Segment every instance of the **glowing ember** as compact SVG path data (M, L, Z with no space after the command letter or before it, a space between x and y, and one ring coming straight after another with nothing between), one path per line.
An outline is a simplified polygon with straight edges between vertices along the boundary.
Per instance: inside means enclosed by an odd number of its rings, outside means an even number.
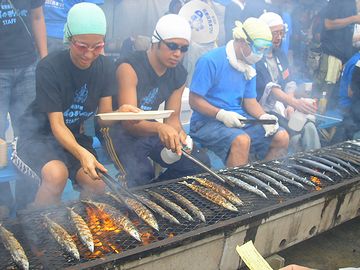
M322 189L321 187L322 183L320 179L314 176L311 176L310 179L315 185L316 183L316 187L315 188L317 191Z
M175 236L175 233L169 233L168 238L171 238Z
M90 229L93 236L94 241L95 251L92 253L88 251L84 252L86 259L93 259L102 257L109 253L120 253L122 249L115 243L109 242L112 234L119 234L122 230L118 228L115 223L108 214L101 210L92 208L87 206L86 210L87 214L87 223Z
M155 238L152 232L148 231L149 232L143 232L141 235L141 239L143 243L143 245L147 245L154 241L155 239Z

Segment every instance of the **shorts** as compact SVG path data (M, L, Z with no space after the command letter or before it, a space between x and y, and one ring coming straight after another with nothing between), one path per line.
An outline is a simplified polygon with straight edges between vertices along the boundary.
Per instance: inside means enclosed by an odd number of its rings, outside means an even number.
M200 121L192 122L190 128L190 136L203 147L205 147L212 151L221 158L225 164L232 144L232 143L236 137L243 134L247 134L251 138L250 154L254 155L259 159L264 159L269 149L272 140L272 136L268 137L265 137L265 131L262 125L247 125L243 128L228 128L220 121L213 119L205 121Z
M17 142L16 155L17 155L16 159L19 159L23 164L18 165L19 161L14 162L20 170L27 167L31 169L41 180L41 170L47 163L53 160L60 160L68 167L69 177L73 184L74 188L78 188L78 185L76 181L76 175L81 167L81 162L62 146L60 144L53 136L39 136L38 138L23 139L20 137ZM79 144L90 152L97 158L96 152L92 146L92 138L85 135L80 135L75 138ZM23 170L22 170L25 174L27 173Z

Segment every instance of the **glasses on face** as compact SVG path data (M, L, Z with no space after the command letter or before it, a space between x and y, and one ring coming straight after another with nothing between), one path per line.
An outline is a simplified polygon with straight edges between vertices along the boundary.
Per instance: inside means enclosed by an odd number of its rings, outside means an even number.
M178 43L172 42L167 42L163 40L161 41L172 51L180 50L181 53L184 53L188 51L189 45L186 45L182 46L177 44Z
M76 40L72 38L71 41L75 48L80 51L80 52L85 53L89 51L96 53L101 53L105 45L105 43L103 42L98 43L92 46L90 46L84 43L77 41Z
M156 30L156 34L155 38L156 38L161 42L162 42L172 51L180 50L181 53L184 53L188 51L189 47L189 45L184 45L182 46L174 42L168 42L162 39L160 35L159 35L157 31Z
M272 31L273 38L274 37L278 37L282 38L286 35L285 34L284 30L280 30L278 31Z

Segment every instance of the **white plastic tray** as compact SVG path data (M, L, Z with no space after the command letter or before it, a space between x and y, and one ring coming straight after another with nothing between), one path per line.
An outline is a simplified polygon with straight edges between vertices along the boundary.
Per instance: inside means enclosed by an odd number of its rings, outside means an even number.
M115 112L109 113L97 114L98 118L99 116L101 120L146 120L159 119L168 118L174 110L164 110L160 111L142 111L137 113L129 112Z

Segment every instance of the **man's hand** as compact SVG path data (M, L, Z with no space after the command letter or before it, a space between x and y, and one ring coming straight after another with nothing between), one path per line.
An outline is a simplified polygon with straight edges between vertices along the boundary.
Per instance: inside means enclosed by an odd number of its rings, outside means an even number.
M219 121L223 122L227 127L232 128L232 127L241 128L245 126L245 123L243 123L239 120L246 119L245 117L235 112L228 111L221 109L216 115L216 119Z
M186 140L186 137L182 139L181 140L180 135L176 129L171 126L167 124L160 124L158 128L158 134L161 141L165 146L167 149L171 149L171 150L179 155L181 155L182 144L182 140L186 143L185 138Z
M94 155L84 148L83 148L81 153L80 155L80 159L81 165L85 174L89 175L93 180L100 180L99 176L96 171L96 169L98 169L103 172L107 172L107 170L102 164L97 161Z
M296 99L293 105L293 107L303 113L308 114L312 114L316 113L317 109L316 103L314 102L309 102L308 100L300 99Z
M279 127L278 120L279 119L275 116L270 114L264 114L260 116L259 119L264 120L276 120L276 124L272 125L263 125L263 127L265 130L265 137L271 136L271 135L275 134Z

